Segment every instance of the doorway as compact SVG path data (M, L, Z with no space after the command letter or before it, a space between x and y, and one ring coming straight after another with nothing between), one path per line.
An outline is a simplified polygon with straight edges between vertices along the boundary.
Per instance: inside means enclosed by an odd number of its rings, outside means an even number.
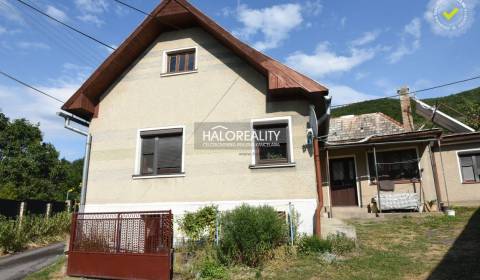
M330 159L330 178L331 196L332 206L358 206L356 179L355 161L354 157L348 157L346 158Z

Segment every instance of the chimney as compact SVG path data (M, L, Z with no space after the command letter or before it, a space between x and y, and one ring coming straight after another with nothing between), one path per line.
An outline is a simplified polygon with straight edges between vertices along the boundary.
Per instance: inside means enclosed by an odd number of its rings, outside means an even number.
M401 87L397 92L400 96L400 102L402 114L402 119L403 125L405 132L410 132L414 130L412 114L411 107L409 92L409 88L407 87Z

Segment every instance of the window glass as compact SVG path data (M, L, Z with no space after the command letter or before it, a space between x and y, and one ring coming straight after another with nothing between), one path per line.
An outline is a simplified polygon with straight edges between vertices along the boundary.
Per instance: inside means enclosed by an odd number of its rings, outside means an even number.
M418 163L417 154L415 149L409 149L407 150L383 151L376 153L377 157L377 167L380 180L411 180L420 178ZM373 152L368 153L368 160L370 177L372 181L376 180L375 164Z
M141 133L142 148L141 161L141 175L173 174L182 172L183 133L182 129L165 129L167 130L147 131Z
M463 182L480 182L480 153L475 153L473 154L460 154L459 157L461 173Z
M255 152L256 164L288 163L289 158L288 151L288 124L282 123L284 124L269 124L255 125L254 128L256 136L255 141Z
M189 51L185 51L170 53L168 55L168 64L167 69L169 73L183 72L187 71L191 71L195 70L195 51L193 50L187 50Z

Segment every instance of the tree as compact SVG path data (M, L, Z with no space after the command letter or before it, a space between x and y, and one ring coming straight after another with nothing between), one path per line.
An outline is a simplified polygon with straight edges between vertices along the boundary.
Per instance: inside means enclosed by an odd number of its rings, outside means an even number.
M39 124L33 124L25 119L21 119L11 120L2 113L0 113L0 198L22 200L31 199L54 200L61 201L65 200L66 194L69 189L78 188L81 180L81 171L78 167L84 160L79 160L72 163L64 159L60 160L58 152L52 144L43 142L42 134L39 128Z
M465 117L466 115L465 122L466 124L471 127L477 131L480 130L480 103L470 103L465 106L464 111Z

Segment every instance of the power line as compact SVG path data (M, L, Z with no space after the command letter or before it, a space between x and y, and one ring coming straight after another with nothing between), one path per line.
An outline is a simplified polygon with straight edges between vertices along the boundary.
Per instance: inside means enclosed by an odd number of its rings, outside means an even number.
M443 87L452 85L469 81L473 80L478 79L480 78L480 74L479 76L472 77L467 79L457 81L444 84L432 87L419 90L417 90L409 93L416 93L426 91Z
M413 94L431 90L448 86L478 79L480 79L480 75L469 78L461 80L448 83L435 86L414 91L408 93ZM384 99L389 98L398 97L398 94L394 94L396 95L387 96L379 98L371 99L362 101L347 103L336 105L331 106L331 108L335 108L342 107L349 105L357 104L359 103L371 101Z
M35 91L52 99L63 104L66 102L53 96L33 86L14 77L0 70L0 74L18 83Z
M112 0L114 1L133 10L134 10L147 16L152 17L152 15L138 8L137 8L134 6L119 0Z
M104 42L90 35L89 35L82 31L72 26L61 21L54 17L53 17L42 11L36 7L22 0L16 0L20 3L32 9L38 13L49 18L54 21L66 27L71 30L80 34L104 46L114 51L117 49Z

